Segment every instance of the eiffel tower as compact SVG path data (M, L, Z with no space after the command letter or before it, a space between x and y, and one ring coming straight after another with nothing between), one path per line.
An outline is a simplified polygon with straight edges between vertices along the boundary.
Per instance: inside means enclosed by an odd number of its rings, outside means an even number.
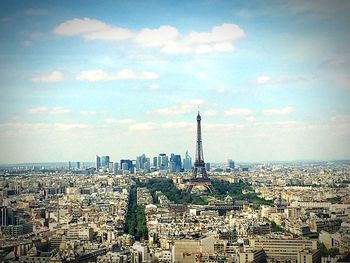
M202 138L201 131L201 117L199 112L198 111L197 120L197 131L196 154L196 159L194 165L192 176L187 183L186 191L189 193L193 192L193 188L195 188L204 189L203 193L208 193L210 194L214 192L214 189L212 185L211 181L208 177L205 165L203 154Z

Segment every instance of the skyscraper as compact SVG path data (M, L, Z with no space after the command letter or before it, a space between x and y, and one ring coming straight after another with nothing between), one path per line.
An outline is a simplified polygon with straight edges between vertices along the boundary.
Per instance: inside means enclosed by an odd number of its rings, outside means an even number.
M145 154L141 154L143 155L136 157L136 168L137 170L141 170L145 169L144 165L145 167L146 158Z
M121 159L120 164L121 169L125 171L126 170L132 171L131 170L133 167L132 161L128 159Z
M113 169L113 173L116 174L117 174L119 169L119 165L118 162L114 162Z
M158 160L158 165L159 169L166 169L168 168L168 164L169 160L167 155L165 153L161 153L160 155L159 153Z
M192 160L188 153L188 151L186 151L185 156L185 158L183 160L183 168L185 172L193 171L192 170Z
M8 225L8 210L6 206L1 206L0 209L0 226L4 226Z
M153 167L156 168L158 167L158 161L157 163L158 159L157 157L153 157Z
M170 161L170 172L181 172L182 168L181 156L179 155L171 154Z
M108 170L109 172L113 172L114 163L113 162L109 162Z
M210 164L208 161L206 164L205 162L205 167L207 172L209 172L211 168Z
M95 166L97 171L100 169L101 165L101 158L100 157L96 155L96 166Z
M149 171L150 171L150 169L151 163L150 158L146 158L146 160L144 164L144 170Z
M121 163L122 171L127 171L129 169L128 164L129 163L123 162Z
M101 165L103 169L108 169L109 167L110 157L108 156L102 156L101 159Z
M232 159L228 159L228 166L230 169L234 169L235 167L235 163Z

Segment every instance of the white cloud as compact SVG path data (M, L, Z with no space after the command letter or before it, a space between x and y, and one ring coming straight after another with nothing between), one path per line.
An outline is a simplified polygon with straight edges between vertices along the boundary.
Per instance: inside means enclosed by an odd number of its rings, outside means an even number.
M119 123L118 122L117 120L110 118L106 118L108 119L104 119L104 121L105 123L110 125L115 124Z
M108 118L103 121L107 124L118 124L127 125L131 124L136 123L136 121L132 119L118 119Z
M115 124L119 125L123 125L123 126L128 128L129 131L148 131L153 130L156 126L156 124L152 122L138 122L132 119L113 119L109 118L111 119L105 119L104 122L110 125L115 125Z
M235 50L233 43L238 40L245 37L245 33L238 25L232 24L223 24L223 25L214 27L210 32L193 32L186 36L177 39L177 41L172 41L163 45L160 50L162 53L171 54L186 54L190 53L203 54L217 52L231 52Z
M91 116L96 115L99 113L95 111L82 110L78 113L80 113L80 115L85 116Z
M71 112L70 110L62 107L56 107L52 109L49 112L49 114L55 114L53 115L60 114L66 114Z
M160 89L160 85L158 84L153 84L148 87L152 90L156 90Z
M224 42L222 43L212 44L208 44L192 45L180 43L172 43L165 46L161 49L161 52L171 54L185 54L190 53L203 54L217 52L230 52L234 51L234 48L232 44L228 42Z
M130 38L134 35L130 30L122 28L117 27L113 27L101 21L94 19L86 18L80 19L74 18L76 19L69 20L57 26L53 31L56 34L66 36L71 36L80 35L88 40L112 40L116 41L123 40Z
M137 44L144 46L153 47L157 47L162 46L176 40L179 36L179 33L177 29L171 26L161 26L157 29L148 29L148 28L141 30L141 32L137 34L134 40Z
M252 81L254 84L261 85L269 85L282 84L286 84L298 82L306 82L310 80L308 77L301 76L295 77L286 77L288 76L276 77L272 78L272 77L261 75L263 76L259 76Z
M207 44L203 45L200 45L194 48L194 51L199 54L201 54L213 52L213 47Z
M210 31L212 32L193 32L185 39L190 43L220 43L230 41L234 41L243 38L245 35L244 31L237 25L235 24L226 24L226 23L220 26L216 26Z
M162 108L155 111L155 113L162 115L178 115L183 114L189 112L189 110L187 109L185 109L181 107L172 107L168 108Z
M131 40L137 45L144 47L159 48L161 53L170 54L190 54L188 53L203 54L217 52L231 52L235 50L234 45L236 41L245 37L245 33L238 25L226 23L218 26L214 26L210 32L192 32L188 35L181 35L176 27L167 25L163 25L158 28L152 29L148 28L144 28L137 32L133 32L129 29L111 26L97 19L85 18L81 19L75 18L62 23L53 29L53 33L64 36L80 36L88 40L108 40L112 41Z
M217 115L217 111L213 110L205 110L207 111L203 111L203 115L206 116L213 116Z
M64 77L63 73L59 71L55 71L45 74L43 74L36 76L31 79L33 81L31 82L42 83L53 83L63 81Z
M224 113L225 115L230 116L249 116L253 115L253 114L252 110L244 108L231 108L227 110Z
M155 128L155 124L152 122L145 122L141 123L136 123L129 125L128 129L131 131L149 131L154 129Z
M253 82L256 84L261 85L270 84L272 83L272 79L270 77L266 76L258 76Z
M245 126L241 124L221 123L207 123L203 124L203 129L215 129L213 130L220 129L227 130L231 129L235 129L235 130L244 128Z
M195 127L195 123L193 122L166 122L159 125L163 128L176 129L193 129Z
M32 108L28 110L28 113L32 114L45 113L46 113L50 110L46 107L35 107L37 108Z
M123 119L116 121L120 124L131 124L137 122L135 120L131 119Z
M330 125L333 129L333 134L350 136L349 135L350 133L350 115L336 115L330 118L331 123Z
M323 61L324 62L320 63L320 67L325 68L340 68L350 64L350 60L346 58L340 57L336 57Z
M346 122L350 123L350 115L334 115L336 116L332 116L331 119L332 122L346 123Z
M53 31L55 33L60 35L71 36L78 35L86 33L96 32L108 29L108 25L98 20L86 18L82 19L78 19L74 18L76 19L69 20L57 26Z
M72 111L68 109L63 107L56 107L49 109L51 108L43 107L35 107L37 108L32 108L27 111L30 114L45 114L56 115L67 114L71 112Z
M102 70L92 70L90 71L84 71L80 72L78 76L75 78L78 80L84 80L93 82L96 81L103 81L133 79L157 79L159 78L159 74L153 72L141 71L143 72L138 72L130 70L124 70L117 72L106 72Z
M84 38L88 40L105 40L118 41L127 39L131 37L133 35L132 34L129 30L121 28L110 28L103 30L84 34Z
M285 107L281 109L268 109L263 111L263 115L269 116L274 115L287 115L293 112L295 110L291 107Z
M37 123L17 122L9 122L5 123L0 123L0 128L5 129L16 131L25 132L33 132L38 133L45 132L48 130L61 130L80 129L84 129L89 127L89 125L80 123Z
M58 129L64 130L75 129L84 129L89 127L89 125L80 123L55 123L53 126Z
M254 122L255 121L255 117L253 116L249 116L244 119L248 122Z
M221 42L223 43L218 43L213 45L213 50L219 52L233 52L235 49L232 43L228 42Z
M193 48L184 44L178 43L170 43L161 48L160 51L161 53L170 54L186 54L191 53L195 50Z
M26 16L27 15L32 16L41 16L46 15L48 14L48 10L44 9L35 8L31 8L25 11Z
M178 105L173 107L162 108L155 111L154 112L154 113L162 115L171 115L169 116L175 115L179 115L187 113L196 108L204 104L204 100L200 99L194 99L189 101Z
M222 88L218 88L214 90L215 92L220 93L225 93L226 91L226 89Z

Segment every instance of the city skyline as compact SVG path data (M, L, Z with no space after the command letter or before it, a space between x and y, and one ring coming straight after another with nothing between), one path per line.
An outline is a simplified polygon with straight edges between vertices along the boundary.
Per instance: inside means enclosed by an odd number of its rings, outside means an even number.
M2 80L0 105L0 163L44 162L78 160L93 161L96 154L112 156L116 159L136 157L141 153L180 153L182 157L187 149L190 156L195 157L195 118L199 106L202 118L205 161L216 162L232 159L239 162L350 159L350 81L349 77L350 57L348 28L350 3L346 1L272 1L268 2L194 1L175 3L164 1L137 2L105 1L101 4L78 1L45 2L39 1L5 1L0 3L0 76Z

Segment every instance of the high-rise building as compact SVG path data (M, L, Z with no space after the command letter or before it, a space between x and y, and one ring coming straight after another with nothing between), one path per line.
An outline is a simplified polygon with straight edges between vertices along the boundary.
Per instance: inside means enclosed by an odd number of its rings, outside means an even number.
M101 159L101 165L103 169L108 169L110 160L110 157L108 156L102 156Z
M168 157L165 153L161 153L160 155L159 153L158 160L158 165L159 169L167 169L169 164L168 165L169 161Z
M71 161L69 161L68 164L68 170L71 170L72 166L71 168Z
M146 158L146 160L144 164L144 170L149 171L150 171L151 163L150 158Z
M8 208L5 206L0 206L0 226L4 226L8 225Z
M127 170L131 171L132 168L133 170L133 165L131 160L127 159L122 159L120 162L120 166L123 171Z
M136 159L136 169L139 170L141 169L141 156L137 156Z
M146 158L145 154L141 154L143 155L137 157L136 160L136 165L135 165L137 170L141 170L145 169L144 165L145 167Z
M113 162L109 162L108 170L109 172L113 172L114 163Z
M128 168L128 163L124 162L122 163L121 164L122 171L127 171L129 167Z
M96 165L95 166L97 171L100 169L101 165L101 158L100 157L96 155Z
M156 168L158 167L158 161L157 163L158 159L157 157L153 157L153 167Z
M186 151L185 156L185 158L183 160L183 168L185 172L193 171L192 170L192 160L188 153L188 151Z
M208 162L206 163L205 164L206 170L209 172L211 168L210 163Z
M228 159L228 168L233 169L235 168L235 163L232 159Z
M170 161L170 172L180 172L182 171L182 167L181 156L179 155L171 154Z
M117 174L119 169L119 165L118 162L115 162L113 168L113 174Z
M79 162L76 163L77 169L80 169L81 167L81 163Z

